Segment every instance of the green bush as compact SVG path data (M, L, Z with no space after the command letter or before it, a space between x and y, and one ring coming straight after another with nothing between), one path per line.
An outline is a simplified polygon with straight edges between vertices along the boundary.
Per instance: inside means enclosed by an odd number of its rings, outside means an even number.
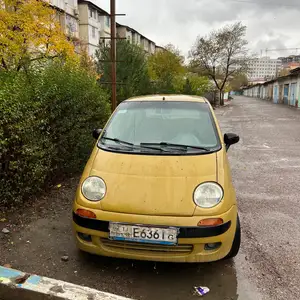
M37 192L56 176L81 170L90 152L94 141L90 135L93 128L103 126L109 115L108 95L98 86L95 78L76 66L56 62L49 65L43 70L27 73L0 73L0 205L12 205L26 198L30 195Z

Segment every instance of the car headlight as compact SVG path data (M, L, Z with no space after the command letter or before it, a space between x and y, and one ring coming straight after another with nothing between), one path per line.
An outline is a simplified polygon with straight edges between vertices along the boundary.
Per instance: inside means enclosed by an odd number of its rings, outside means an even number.
M83 182L81 190L84 197L91 201L99 201L104 198L106 191L106 186L104 181L100 178L95 176L90 176L92 177L89 177Z
M201 184L195 189L194 194L194 201L196 205L202 208L211 208L219 204L223 198L223 191L222 187L218 184L213 182L206 182Z

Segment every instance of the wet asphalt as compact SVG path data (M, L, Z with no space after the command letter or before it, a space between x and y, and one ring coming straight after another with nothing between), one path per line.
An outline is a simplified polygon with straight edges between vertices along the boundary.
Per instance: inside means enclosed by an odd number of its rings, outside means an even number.
M179 264L143 262L100 257L79 253L74 244L71 226L71 206L74 196L78 177L62 182L62 186L35 200L31 206L23 207L13 214L0 213L1 218L6 217L8 221L0 222L0 232L4 226L10 230L9 234L0 233L0 265L9 264L16 269L84 285L119 295L139 299L155 300L198 299L193 293L193 286L207 286L211 291L202 299L211 300L292 300L300 298L300 187L299 183L300 165L300 111L281 105L276 105L266 101L242 97L236 97L229 106L215 110L223 133L230 132L240 134L241 142L229 149L229 155L234 183L237 193L242 230L242 243L239 255L233 261L223 261L206 264ZM66 262L60 261L63 255L67 255L70 259Z

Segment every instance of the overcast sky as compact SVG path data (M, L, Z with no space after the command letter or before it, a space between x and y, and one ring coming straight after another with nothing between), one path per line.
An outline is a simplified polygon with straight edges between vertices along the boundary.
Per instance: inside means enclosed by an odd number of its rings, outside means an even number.
M171 43L180 48L182 52L186 55L198 36L207 34L212 30L234 21L242 21L248 28L247 33L247 37L251 51L261 54L261 49L271 49L294 48L299 47L298 54L300 54L300 0L116 0L117 9L117 13L125 13L127 16L117 17L117 22L127 25L135 29L153 41L157 44L162 46ZM296 54L296 50L292 51L269 52L268 56L275 57ZM91 0L99 6L109 12L109 0ZM265 57L265 50L263 54Z

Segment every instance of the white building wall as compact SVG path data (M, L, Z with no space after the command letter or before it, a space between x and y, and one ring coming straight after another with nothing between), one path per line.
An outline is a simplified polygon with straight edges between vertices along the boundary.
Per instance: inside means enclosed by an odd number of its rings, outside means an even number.
M64 18L63 23L61 19L60 22L61 24L64 28L63 29L65 33L69 36L74 37L79 37L79 23L78 19L79 13L78 8L78 4L77 0L46 0L46 2L50 3L54 8L58 8L59 10L64 12L62 16L59 18L63 17Z
M64 0L65 4L65 9L66 13L70 15L75 17L77 13L78 8L78 4L77 0Z
M272 59L268 57L263 57L256 59L252 60L249 64L249 69L248 76L250 80L255 80L268 77L272 77L272 78L276 76L280 70L281 66L281 61L277 59Z
M153 54L155 53L155 49L156 47L154 42L150 42L150 53Z
M131 31L127 31L126 33L126 37L129 42L132 43L132 37L133 39L132 35L132 32Z
M79 4L79 9L80 13L87 11L84 15L80 15L80 33L82 34L81 38L85 41L87 46L89 55L94 56L97 49L101 40L101 38L105 38L104 41L106 45L111 41L108 39L110 36L110 17L103 12L100 8L98 10L95 6L84 3ZM74 0L67 0L72 1Z

